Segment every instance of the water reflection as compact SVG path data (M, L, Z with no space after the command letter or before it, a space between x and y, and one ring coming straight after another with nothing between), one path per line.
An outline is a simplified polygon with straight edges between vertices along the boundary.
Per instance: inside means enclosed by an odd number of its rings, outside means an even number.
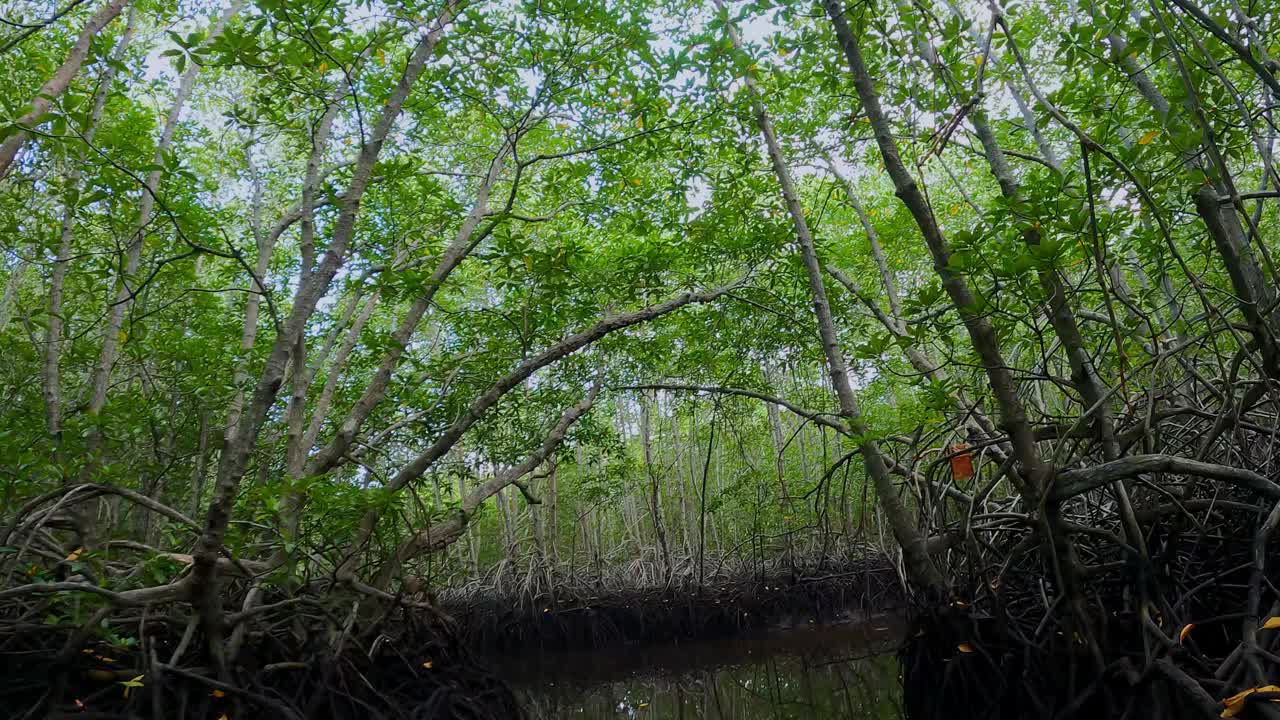
M817 628L768 633L725 641L690 645L524 658L517 689L530 717L538 720L626 718L694 720L804 720L900 718L901 687L892 648L897 628L885 621L863 627Z

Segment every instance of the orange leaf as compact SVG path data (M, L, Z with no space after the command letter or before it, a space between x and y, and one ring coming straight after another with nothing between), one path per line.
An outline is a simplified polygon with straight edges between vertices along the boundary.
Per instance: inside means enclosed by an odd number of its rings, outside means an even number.
M970 653L974 652L973 647L968 643L961 643L957 646L957 650L962 653Z
M974 468L971 455L962 451L968 448L963 442L951 445L948 449L952 454L949 461L954 481L962 481L974 477ZM958 206L952 206L950 213L955 216L959 211Z
M1152 130L1142 135L1138 140L1138 145L1146 145L1153 141L1161 132L1157 130Z
M1194 628L1194 624L1189 623L1182 628L1179 634L1178 641L1179 643L1183 643L1190 632Z
M1280 616L1273 616L1266 619L1260 629L1271 630L1280 629Z
M227 694L223 690L215 688L210 694L213 698L223 698Z

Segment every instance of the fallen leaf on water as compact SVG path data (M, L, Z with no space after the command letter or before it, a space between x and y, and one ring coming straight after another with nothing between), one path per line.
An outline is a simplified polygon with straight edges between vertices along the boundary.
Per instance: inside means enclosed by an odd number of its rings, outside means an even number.
M1179 634L1178 639L1179 643L1183 643L1190 632L1194 628L1194 624L1189 623L1183 627Z
M961 643L957 646L957 650L962 653L970 653L974 652L973 647L968 643Z
M218 720L229 720L229 716L225 713L223 713L219 716Z
M1280 616L1273 616L1266 619L1262 625L1261 629L1271 630L1276 629L1280 629Z
M223 698L227 694L223 690L215 688L210 694L213 698Z
M1224 708L1220 716L1228 718L1237 716L1244 708L1249 697L1254 694L1260 692L1269 693L1273 692L1280 693L1280 686L1272 685L1267 685L1244 690L1222 701Z
M434 664L432 660L428 660L422 663L422 667L429 669L433 668Z

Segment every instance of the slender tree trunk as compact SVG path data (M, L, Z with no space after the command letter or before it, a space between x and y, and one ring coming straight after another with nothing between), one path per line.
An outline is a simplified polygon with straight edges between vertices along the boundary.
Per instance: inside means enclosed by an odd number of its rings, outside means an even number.
M317 304L330 285L344 259L355 229L355 221L364 192L370 181L375 163L412 87L425 67L444 31L459 6L457 0L451 0L412 51L399 80L388 98L368 140L361 149L347 192L343 197L327 251L319 265L297 288L290 313L274 342L251 400L239 423L232 442L226 444L221 455L214 492L203 532L194 554L192 593L220 676L226 676L226 660L222 643L223 623L216 568L235 498L260 430L284 380L285 367Z
M744 79L752 98L753 110L794 228L809 283L811 296L832 385L839 402L840 413L852 432L865 438L860 446L869 477L875 481L877 492L906 558L909 575L924 591L942 596L944 584L943 578L927 552L925 540L909 510L898 495L878 446L867 434L849 378L846 363L839 345L823 281L822 272L812 237L793 180L754 79L748 74ZM732 43L739 49L742 45L736 27L730 22L728 29ZM723 0L716 0L716 6L723 11Z
M126 4L126 0L109 0L85 24L62 65L57 69L52 77L43 84L30 103L28 111L14 122L19 129L0 144L0 180L7 175L17 154L28 137L28 129L37 125L49 110L54 102L59 99L76 76L89 53L94 37L118 16Z
M91 417L97 417L106 404L112 370L118 355L125 314L132 303L137 287L130 286L138 271L148 227L151 221L163 175L162 169L152 169L146 176L136 218L125 254L124 264L116 276L114 298L110 305L100 353L90 381L90 395L86 411ZM154 165L162 165L172 145L183 111L202 67L194 61L181 75L174 99L167 116L152 159ZM206 46L216 40L232 17L239 11L244 0L234 0L212 24L205 42ZM100 442L101 434L96 430L88 442L93 449Z
M964 277L955 272L950 263L951 252L926 199L899 156L897 145L862 55L857 39L848 24L840 0L825 0L825 6L846 59L860 100L871 125L883 162L894 184L896 193L911 213L925 240L944 288L961 317L976 352L981 360L1000 411L1002 425L1011 438L1014 455L1021 468L1021 489L1028 502L1043 508L1044 549L1047 560L1051 562L1071 613L1082 636L1090 635L1078 577L1078 569L1073 550L1062 528L1058 503L1044 498L1054 472L1040 457L1035 438L1015 381L1001 352L993 326L987 316L979 312L974 296ZM1090 637L1090 647L1099 655L1095 642Z
M663 524L660 487L653 454L652 442L651 403L647 393L643 393L639 399L640 409L640 431L642 446L643 461L650 488L649 506L654 532L663 565L664 576L670 582L672 570L670 553Z
M62 393L60 371L64 323L63 308L64 286L74 242L78 204L83 170L81 164L86 160L86 153L80 152L80 160L66 173L66 185L69 191L64 204L59 244L49 283L49 302L43 362L46 428L55 445L55 457L60 458L62 426ZM104 111L114 78L134 33L137 10L136 5L130 7L125 29L100 76L89 117L81 132L85 145L91 144Z
M678 415L674 403L671 407L671 416L670 421L674 479L677 486L681 513L681 528L682 546L686 557L692 557L693 538L696 534L693 523L694 513L690 503L686 485L685 470L685 454L681 445L681 434Z

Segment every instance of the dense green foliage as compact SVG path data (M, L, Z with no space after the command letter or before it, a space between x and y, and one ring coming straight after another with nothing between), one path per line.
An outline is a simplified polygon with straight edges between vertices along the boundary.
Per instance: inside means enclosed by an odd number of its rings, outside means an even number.
M1206 182L1229 191L1268 288L1274 285L1275 199L1276 8L1270 3L1186 3L1032 1L1005 6L998 24L987 6L900 2L848 12L903 157L951 248L939 262L889 178L830 21L820 5L759 0L719 10L705 3L581 0L452 3L253 0L225 5L132 0L92 40L86 61L35 124L18 124L97 8L83 5L30 33L12 26L0 41L0 134L27 138L0 183L0 506L11 511L44 494L86 483L134 491L172 510L156 514L108 489L79 513L48 513L46 530L1 548L10 584L54 578L66 552L103 587L126 592L168 581L185 566L172 553L242 558L277 585L334 575L393 590L403 562L457 587L479 580L536 587L603 574L654 585L713 566L753 567L894 544L856 449L872 439L886 452L923 527L945 514L931 481L950 482L943 450L977 432L956 408L970 401L999 424L1004 415L961 317L988 318L1037 432L1066 436L1091 424L1066 345L1084 348L1122 425L1180 406L1215 418L1244 383L1278 378L1240 292L1193 199ZM777 132L820 258L850 279L825 278L841 350L850 361L864 426L840 426L795 228L759 134L758 97ZM1047 276L1059 277L1082 338L1064 342L1051 322ZM1080 437L1043 445L1040 454L1064 470L1102 457ZM980 121L1005 156L1015 191L1000 187L975 129ZM1139 450L1196 456L1195 439L1166 443L1149 422ZM415 534L459 520L461 541L442 553ZM976 301L959 313L936 268L963 276ZM32 23L56 10L50 2L8 3L8 19ZM690 387L748 390L795 404L775 416L766 401ZM675 299L683 305L615 328L606 322ZM531 457L530 474L481 491ZM923 372L907 355L916 351L945 372ZM564 343L592 327L606 329L574 348ZM581 418L564 413L585 398L595 403Z

